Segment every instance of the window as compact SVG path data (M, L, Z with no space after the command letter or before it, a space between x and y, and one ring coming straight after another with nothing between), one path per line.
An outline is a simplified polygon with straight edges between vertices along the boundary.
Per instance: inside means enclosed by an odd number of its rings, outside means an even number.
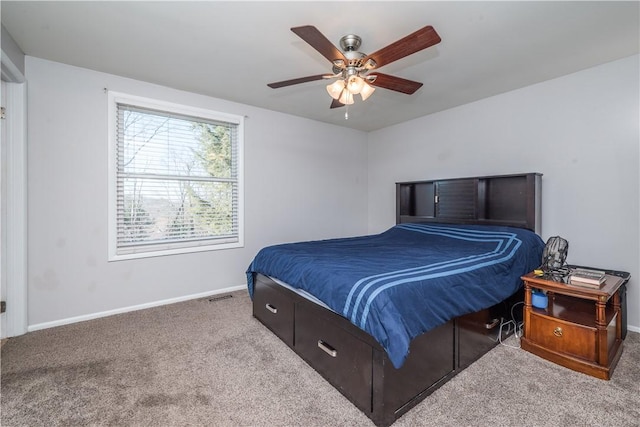
M110 160L110 225L109 260L115 260L238 247L243 246L242 165L243 118L201 109L109 92Z

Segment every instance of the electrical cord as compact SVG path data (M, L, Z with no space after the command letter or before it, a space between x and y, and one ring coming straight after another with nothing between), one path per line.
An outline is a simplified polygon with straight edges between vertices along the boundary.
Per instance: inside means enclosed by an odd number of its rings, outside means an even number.
M522 328L523 330L524 322L522 321L517 322L515 317L514 312L515 307L521 304L524 304L524 301L519 301L512 305L510 312L511 316L511 320L505 321L504 317L502 318L498 335L497 339L501 345L513 348L520 348L520 339L523 333ZM503 331L506 326L507 330L503 333L507 336L512 333L512 326L513 328L513 333L518 344L516 345L511 345L506 343L502 341Z

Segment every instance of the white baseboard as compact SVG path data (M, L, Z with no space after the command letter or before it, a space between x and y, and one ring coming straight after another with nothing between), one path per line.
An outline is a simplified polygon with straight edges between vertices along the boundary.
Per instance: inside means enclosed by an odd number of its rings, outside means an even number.
M70 324L124 313L180 302L195 299L247 289L247 285L240 285L217 290L183 296L159 301L132 306L74 317L48 322L40 323L28 326L27 331L29 332Z
M640 327L639 327L628 325L627 328L630 331L640 333Z

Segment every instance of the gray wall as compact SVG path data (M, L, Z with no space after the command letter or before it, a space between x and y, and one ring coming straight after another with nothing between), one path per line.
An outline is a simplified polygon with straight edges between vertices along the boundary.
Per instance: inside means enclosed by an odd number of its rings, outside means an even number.
M568 261L572 263L628 271L632 274L628 295L628 319L630 327L640 332L639 246L640 228L639 198L640 194L639 55L631 57L431 115L369 134L368 186L369 232L379 232L395 223L395 182L428 179L528 172L542 172L542 238L560 235L570 241Z
M27 56L29 134L28 153L28 230L29 325L31 330L135 308L142 308L159 302L246 286L245 270L258 250L265 245L291 241L366 234L366 133L158 86ZM245 248L113 262L107 262L107 209L108 195L107 96L102 88L245 116Z

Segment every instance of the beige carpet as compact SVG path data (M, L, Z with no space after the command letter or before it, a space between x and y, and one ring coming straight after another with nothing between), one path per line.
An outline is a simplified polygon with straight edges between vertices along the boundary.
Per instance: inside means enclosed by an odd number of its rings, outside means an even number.
M372 422L251 316L251 304L246 292L235 292L231 298L214 301L200 299L31 333L9 340L2 348L1 404L0 425L7 426L371 426ZM562 368L516 348L499 346L438 390L396 422L393 426L640 426L640 334L630 332L625 343L625 350L611 381L600 380Z

